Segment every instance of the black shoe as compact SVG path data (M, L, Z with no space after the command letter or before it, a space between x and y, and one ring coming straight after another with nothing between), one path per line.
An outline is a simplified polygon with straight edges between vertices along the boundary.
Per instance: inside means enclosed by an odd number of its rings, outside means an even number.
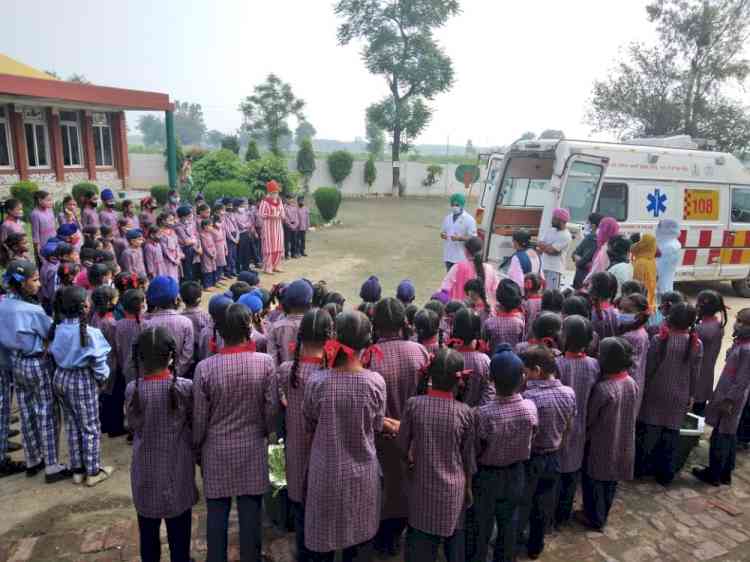
M125 435L128 435L128 431L124 429L108 432L108 437L111 438L118 438Z
M26 476L29 478L36 476L39 472L45 468L45 463L42 461L36 465L29 467L26 468Z
M692 475L699 480L707 484L714 486L719 486L720 482L712 477L707 467L701 469L697 468L693 468Z
M731 472L730 474L720 477L720 480L719 480L722 485L726 485L731 486L732 482L732 477Z
M16 429L10 429L8 433L8 438L12 438L18 436L20 433L20 431Z
M304 257L308 257L308 254L304 253L302 253L301 256Z
M0 463L0 478L20 473L25 471L25 464L21 462L14 461L7 457Z
M72 478L73 474L68 468L53 474L45 474L45 483L50 484L58 482L64 480Z
M8 441L7 444L7 449L5 449L9 452L13 452L18 451L22 449L22 445L18 443L12 441Z

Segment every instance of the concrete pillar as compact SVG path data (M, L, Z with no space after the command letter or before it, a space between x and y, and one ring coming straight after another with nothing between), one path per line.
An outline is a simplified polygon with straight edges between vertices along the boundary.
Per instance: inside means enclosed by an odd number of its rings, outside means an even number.
M177 189L178 185L177 178L177 168L176 143L174 129L174 116L172 111L166 111L165 114L166 136L167 148L167 157L169 184L172 189Z

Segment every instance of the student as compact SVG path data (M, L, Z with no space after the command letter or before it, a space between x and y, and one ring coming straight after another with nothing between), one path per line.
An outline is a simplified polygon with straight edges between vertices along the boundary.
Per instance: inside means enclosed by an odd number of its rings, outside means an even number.
M562 321L560 315L550 312L542 312L535 320L532 327L531 336L527 341L523 341L519 343L514 347L514 351L519 355L528 348L535 345L541 345L551 350L551 351L556 358L559 354L562 347L560 340L560 335L562 327Z
M485 404L494 398L494 388L489 379L489 359L485 342L481 340L481 323L478 315L469 309L463 308L456 313L452 329L451 338L448 342L449 346L454 346L463 356L467 374L462 380L459 395L460 400L473 408Z
M657 482L664 486L670 485L676 474L675 459L679 438L679 431L687 411L691 409L702 364L703 347L695 331L696 310L689 303L679 303L671 308L667 321L667 328L652 338L647 359L645 388L637 423L636 462L635 470L638 477L654 473Z
M116 210L116 203L114 195L111 189L105 188L101 193L101 199L104 206L102 210L99 213L99 222L100 226L108 226L112 231L116 231L119 218L119 216Z
M35 207L31 213L30 219L32 238L34 253L37 263L41 263L41 250L50 238L56 237L56 227L53 209L53 200L51 195L47 191L40 190L33 193Z
M62 209L58 214L56 218L59 226L62 226L66 224L74 224L80 228L81 224L78 215L78 205L72 195L65 195L62 200Z
M161 236L159 228L155 225L148 226L146 242L143 247L143 257L145 266L150 280L153 280L155 277L165 275L165 262L161 242Z
M227 253L227 248L226 235L223 223L223 217L224 209L223 205L215 205L212 217L212 224L213 228L210 232L213 238L214 245L216 249L215 254L216 269L215 278L217 283L230 278L231 276L228 270Z
M53 311L52 306L58 282L57 278L59 265L63 259L69 259L74 252L73 247L67 243L59 242L53 238L46 243L40 250L41 267L40 270L40 283L41 287L38 296L40 303L50 317Z
M305 481L310 454L311 436L307 433L302 409L306 389L309 382L323 367L324 345L333 335L333 321L326 311L316 308L307 311L302 319L296 340L293 359L282 364L277 371L278 389L281 403L285 412L285 424L286 436L285 440L287 491L294 512L297 552L298 560L310 560L310 553L305 549L304 532L304 518Z
M195 339L192 322L177 312L179 305L179 288L175 278L160 275L151 281L146 293L146 299L149 313L147 317L150 325L166 327L175 339L177 345L174 369L178 376L184 376L192 367Z
M706 420L713 428L710 440L709 465L703 469L693 468L693 475L702 481L716 486L720 484L731 485L736 455L737 432L744 405L747 401L750 387L750 309L744 308L738 312L734 329L732 345L727 353L725 365L706 411Z
M562 306L564 299L562 292L558 289L548 289L543 292L540 307L540 311L553 312L557 314L560 314L562 310Z
M583 286L583 282L591 268L592 262L597 249L597 229L602 218L599 213L591 213L588 217L587 225L584 230L584 237L577 247L572 256L576 269L573 285L574 289L579 289Z
M524 316L525 332L524 338L527 340L531 333L531 329L536 318L541 311L541 302L542 296L540 293L544 286L544 282L540 275L533 273L529 273L524 276L524 299L522 303L522 308Z
M666 330L667 324L666 320L672 307L677 304L686 301L685 297L680 291L670 291L661 295L661 299L657 311L650 320L647 329L650 337L652 337L661 331Z
M227 252L227 260L228 276L233 277L239 273L237 255L238 257L239 229L236 220L236 213L231 199L225 199L225 214L223 218L223 225L225 229Z
M228 309L218 328L225 345L218 354L199 362L196 368L193 388L194 402L193 437L194 447L200 451L204 493L207 504L207 559L212 562L227 559L229 515L233 498L236 498L240 524L240 555L243 560L260 561L262 544L262 498L269 488L267 453L268 439L277 409L273 362L268 355L256 353L248 340L251 327L250 313L244 305L233 303Z
M572 240L571 235L567 228L567 223L570 219L570 212L564 208L557 208L552 212L551 227L540 238L536 248L542 253L542 268L547 287L551 289L559 289L561 285L568 249Z
M426 376L429 380L427 394L410 398L407 402L399 428L398 444L409 465L408 495L410 499L408 514L408 527L404 560L408 562L437 561L438 549L443 542L446 562L463 562L465 558L465 542L464 525L465 511L471 503L471 480L476 470L474 426L474 416L470 407L455 398L464 362L461 354L443 347L426 368Z
M57 284L58 288L75 285L74 284L81 272L81 268L79 264L72 261L60 263L57 273Z
M554 522L556 527L566 524L571 518L576 490L583 461L586 435L588 404L592 389L599 379L600 372L597 360L587 356L586 351L593 337L593 330L589 320L580 316L575 315L566 317L563 323L563 343L564 355L556 359L558 377L562 384L573 389L575 394L577 410L564 442L560 449L560 480Z
M632 245L630 250L633 257L633 279L642 283L646 290L649 306L653 310L656 306L656 288L657 284L656 261L656 254L657 250L656 239L652 233L643 233L638 241Z
M284 213L285 217L283 222L285 246L285 259L298 258L296 239L299 223L298 208L292 195L287 195L284 205Z
M496 314L485 321L482 327L482 338L487 344L491 353L502 343L507 343L512 347L524 339L525 328L523 314L521 310L522 300L522 293L517 284L509 279L502 279L498 285L496 292L497 310Z
M233 199L233 205L235 212L233 217L235 221L238 231L237 262L237 274L250 269L251 257L252 256L250 231L251 227L251 220L248 212L246 199L238 198Z
M122 206L121 204L122 212L122 219L126 220L130 224L130 228L142 228L138 217L136 216L133 201L127 199L122 201Z
M552 520L560 469L558 452L565 436L572 426L576 413L576 402L574 390L555 378L556 372L555 356L549 348L539 345L532 345L520 355L524 365L524 371L527 378L527 386L523 396L536 404L539 418L539 425L532 444L531 456L527 464L527 479L525 493L519 516L519 531L523 531L527 524L529 529L527 547L528 557L535 560L540 556L544 548L544 539L547 526Z
M263 310L263 301L260 295L256 290L252 292L244 294L239 298L238 302L245 305L251 312L252 327L251 340L255 344L257 352L266 353L268 348L266 335L263 332L263 322L262 318Z
M428 353L432 354L436 354L441 345L439 334L439 316L432 310L425 308L417 312L414 319L414 326L417 336L417 342L425 348Z
M359 295L363 302L366 303L375 304L381 300L382 290L378 277L373 275L368 278L362 285L360 289Z
M116 355L116 362L126 384L135 379L136 373L132 360L132 347L133 343L144 328L148 325L148 321L144 318L145 296L141 289L128 289L120 296L119 301L123 311L123 318L116 321L114 331L114 348Z
M191 562L190 553L192 522L192 506L197 503L198 494L195 482L195 466L192 445L192 419L193 381L177 377L173 368L176 349L175 340L165 327L148 327L135 340L133 359L136 365L136 379L130 382L126 390L126 403L128 426L133 430L133 455L130 472L133 501L138 516L140 552L142 562L159 562L161 553L160 526L165 519L171 559L176 562Z
M114 241L113 232L112 228L107 225L102 225L100 228L100 236L99 240L102 245L102 251L105 251L114 255L115 253Z
M609 258L607 252L608 243L611 238L619 234L619 224L614 218L606 216L602 218L597 229L597 248L589 272L584 280L584 286L588 285L592 276L597 273L606 271L609 267Z
M615 297L619 296L622 284L633 279L633 267L630 262L630 241L622 235L618 235L611 238L608 243L607 250L609 261L609 267L607 271L614 276L617 281L617 288Z
M123 250L120 259L120 266L123 271L128 271L137 275L147 275L142 247L144 242L143 233L140 229L132 229L127 232L126 237L129 246Z
M396 298L405 306L413 303L416 297L416 289L413 282L409 279L405 279L400 282L397 288L396 294Z
M217 261L217 248L215 243L213 222L209 219L203 219L200 224L200 241L202 252L200 257L203 289L206 290L215 286L218 280Z
M0 205L0 216L2 219L0 223L0 244L4 244L9 235L13 233L22 234L25 230L22 222L23 216L23 205L18 199L10 198Z
M100 224L99 215L97 210L98 204L98 192L91 191L84 194L81 199L82 204L81 223L82 228L91 227L99 228Z
M162 213L157 218L157 225L159 229L160 242L164 259L163 264L163 274L176 280L180 280L180 269L182 258L183 257L180 248L179 239L174 229L175 223L175 216L171 213Z
M476 451L479 467L473 481L473 506L469 509L467 521L467 561L472 562L485 562L494 522L498 530L493 556L495 562L514 562L517 531L517 511L523 496L526 481L525 466L530 457L532 441L539 424L537 409L533 401L523 398L520 393L525 381L523 363L507 344L501 344L491 361L490 370L496 392L496 398L475 410Z
M156 216L155 211L158 206L155 200L149 196L142 199L140 205L141 212L138 217L138 222L141 229L148 229L148 227L156 224Z
M211 322L203 328L199 338L197 360L199 361L207 358L217 353L225 345L218 331L218 327L223 321L226 312L233 303L231 299L221 294L216 294L209 299L208 310Z
M464 286L469 279L478 278L484 285L485 293L491 305L495 305L494 299L499 279L495 266L483 262L483 243L481 239L475 236L466 240L464 247L465 259L453 265L443 280L441 289L448 292L452 300L463 301L466 297Z
M617 279L610 272L598 272L591 276L590 281L590 296L592 303L592 325L594 330L602 341L605 337L613 337L617 335L618 331L618 325L617 312L611 304L616 295L618 287Z
M287 312L286 316L274 324L268 335L268 351L277 366L291 359L290 344L296 341L298 328L305 312L309 309L312 303L312 296L313 290L311 284L305 280L296 280L288 286L284 294L284 307Z
M298 256L307 257L306 250L306 234L310 227L310 219L309 210L305 205L304 195L300 195L297 199L298 208L297 211L299 219L297 234L297 246Z
M645 385L647 361L650 339L645 328L649 318L648 312L649 308L648 302L644 294L634 293L620 298L620 311L618 315L619 332L622 338L630 344L632 365L628 372L637 385L638 393L636 415L639 411Z
M375 435L383 431L386 412L386 383L379 374L365 368L359 359L360 353L370 345L372 336L371 325L367 317L356 311L344 312L336 318L336 340L330 340L325 346L327 371L325 375L308 382L303 407L306 429L313 434L307 478L307 494L305 504L305 546L321 562L333 562L336 550L343 550L341 562L367 562L370 558L369 544L376 533L381 516L381 469L376 454ZM357 471L350 469L356 463Z
M30 253L26 235L25 233L15 233L15 232L8 235L1 249L0 255L3 268L6 267L9 262L15 260L34 260Z
M695 402L692 410L696 415L703 416L708 401L713 393L715 366L721 349L728 313L722 297L719 293L713 290L703 290L696 296L696 310L698 321L696 331L703 345L703 356L700 374L696 389ZM721 318L716 317L720 314Z
M50 354L54 359L56 366L53 379L54 392L60 397L64 415L74 484L81 484L85 481L87 486L92 487L109 478L114 471L114 467L101 464L100 426L98 404L98 392L106 383L110 375L108 360L111 347L100 330L87 325L89 311L85 291L78 287L67 287L57 292L55 306L55 321L52 325L48 337Z
M202 291L199 283L193 281L183 282L180 288L180 297L185 307L181 314L190 320L193 326L194 342L194 354L197 353L200 335L204 328L211 324L211 318L207 312L200 308L202 296Z
M58 451L55 437L57 433L57 419L51 379L50 364L44 353L51 322L40 305L36 304L36 296L39 290L39 275L33 263L23 260L17 260L9 264L3 276L3 283L9 292L0 302L0 346L11 355L13 382L19 407L27 477L33 477L44 469L46 483L52 483L71 477L71 473L62 465L58 463Z
M0 345L0 478L20 473L25 471L26 465L22 462L13 461L7 453L21 447L13 442L14 449L10 447L11 443L9 440L11 416L11 405L13 401L13 371L12 367L13 361L10 351ZM0 300L7 298L5 291L0 289Z
M508 270L508 277L517 284L523 295L525 287L525 276L529 274L541 275L541 259L535 250L530 248L531 236L528 230L521 229L513 232L512 237L512 241L515 252L510 258Z
M381 353L373 353L367 367L382 376L387 390L386 416L390 419L401 420L407 400L415 395L419 371L428 363L428 353L422 345L404 339L402 331L405 324L405 311L401 302L393 298L385 298L375 305L373 318L378 347ZM407 474L406 467L396 443L392 439L377 435L376 442L378 458L383 469L384 499L380 525L375 541L375 547L378 552L392 554L398 551L399 539L407 524L408 508L405 492Z
M201 281L195 277L196 263L199 263L200 247L197 231L194 220L192 216L192 208L188 205L182 205L177 210L178 221L174 226L174 231L177 237L181 252L183 257L181 262L183 281Z
M589 400L587 425L588 447L582 481L584 515L581 519L584 524L596 530L602 530L606 524L609 512L614 501L619 481L633 479L635 448L634 438L638 390L637 384L627 373L632 368L631 351L628 343L621 338L606 338L601 342L599 361L602 379L594 387Z
M181 203L179 192L173 189L168 192L167 202L164 206L164 212L174 214L180 206L180 201Z
M410 304L405 307L405 320L406 324L403 332L405 337L408 335L408 339L412 341L416 341L416 334L414 326L414 320L418 311L421 309L415 304Z

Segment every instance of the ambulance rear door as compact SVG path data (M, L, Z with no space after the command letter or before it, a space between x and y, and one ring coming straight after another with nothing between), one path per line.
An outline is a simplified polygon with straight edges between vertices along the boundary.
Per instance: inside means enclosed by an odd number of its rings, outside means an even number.
M731 200L729 218L729 227L724 236L724 241L721 256L721 279L743 279L747 277L750 266L750 186L733 185L730 189L730 195Z
M603 179L606 173L610 157L579 153L573 153L567 160L560 180L559 197L557 206L567 209L570 213L570 220L567 226L575 239L579 239L581 231L594 207ZM552 208L546 209L542 220L542 226L550 224Z

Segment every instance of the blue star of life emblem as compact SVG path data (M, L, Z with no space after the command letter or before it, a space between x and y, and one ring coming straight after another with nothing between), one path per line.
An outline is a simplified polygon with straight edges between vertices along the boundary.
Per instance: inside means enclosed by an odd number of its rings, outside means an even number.
M647 210L649 213L653 213L653 217L657 217L661 214L664 214L666 211L666 207L667 195L661 193L660 189L656 188L652 194L648 194L647 197L648 202Z

